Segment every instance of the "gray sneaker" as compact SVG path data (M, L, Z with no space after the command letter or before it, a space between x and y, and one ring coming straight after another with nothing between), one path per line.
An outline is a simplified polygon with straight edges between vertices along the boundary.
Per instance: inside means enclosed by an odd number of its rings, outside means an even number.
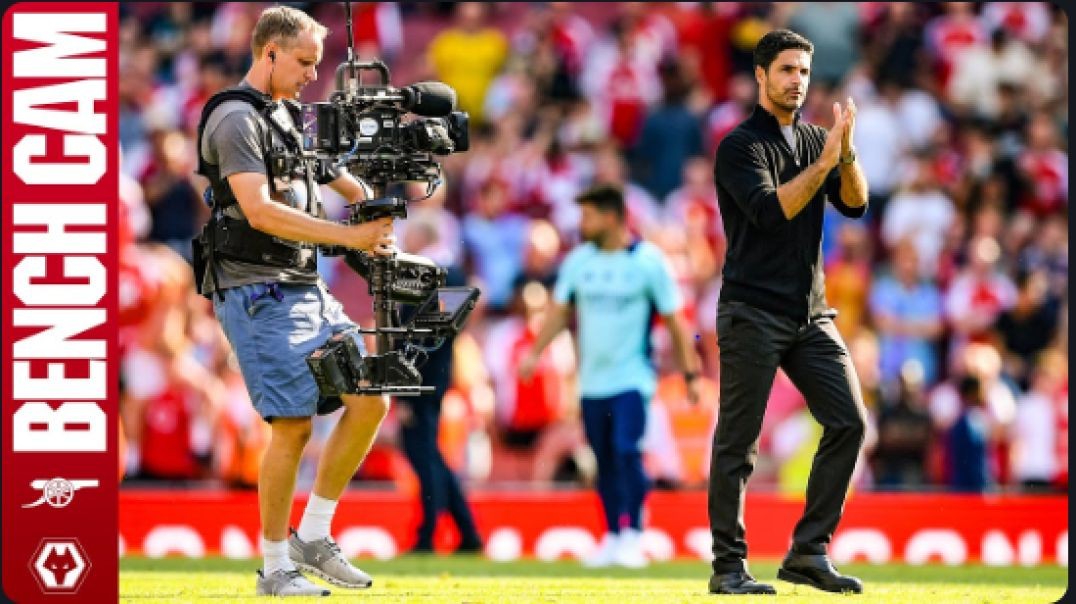
M367 574L350 563L332 538L328 537L317 541L303 542L293 529L289 538L289 557L300 569L335 585L350 588L369 588L372 584L372 578Z
M289 570L283 569L275 571L267 576L264 575L262 569L257 569L256 594L260 596L278 596L282 597L293 596L330 596L330 590L312 583L297 570L293 569Z

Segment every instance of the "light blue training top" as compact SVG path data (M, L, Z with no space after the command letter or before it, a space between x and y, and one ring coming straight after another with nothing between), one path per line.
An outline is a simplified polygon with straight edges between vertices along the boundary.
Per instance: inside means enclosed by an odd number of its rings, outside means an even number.
M553 296L558 303L574 305L577 317L580 364L579 374L581 397L602 398L637 389L648 400L656 389L656 373L650 358L650 327L655 314L668 315L680 309L682 300L667 260L657 246L645 241L638 241L627 248L611 252L602 250L592 243L586 243L574 249L562 263Z

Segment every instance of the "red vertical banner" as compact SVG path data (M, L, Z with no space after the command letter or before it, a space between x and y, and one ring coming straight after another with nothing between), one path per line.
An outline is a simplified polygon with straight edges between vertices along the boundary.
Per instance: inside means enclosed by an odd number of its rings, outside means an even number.
M18 602L105 602L118 600L117 489L118 363L113 327L117 304L118 131L118 9L115 3L20 3L9 7L3 15L2 54L2 238L3 302L2 545L3 589L6 596Z

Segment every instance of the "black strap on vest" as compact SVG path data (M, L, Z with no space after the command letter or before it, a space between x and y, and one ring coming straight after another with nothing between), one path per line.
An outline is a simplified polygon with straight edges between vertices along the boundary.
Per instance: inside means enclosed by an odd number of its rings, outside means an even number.
M202 110L197 131L198 166L196 172L209 180L213 199L211 217L199 235L192 242L196 285L202 295L202 282L207 269L219 299L223 302L223 294L220 290L217 261L223 259L277 267L316 271L316 247L280 239L251 227L247 221L229 217L223 211L238 202L226 179L220 177L219 167L206 162L201 152L205 127L212 112L223 103L231 101L246 102L255 108L269 127L264 129L261 144L270 191L276 192L272 155L273 147L272 130L276 130L286 145L294 144L297 152L299 144L268 115L277 105L255 90L243 87L222 90L209 99ZM317 166L310 164L305 169L308 191L308 210L316 216L322 212L316 201L312 175ZM299 107L293 103L284 102L284 106L291 114L295 124L301 117Z
M207 101L202 110L197 130L197 144L198 161L196 173L209 178L217 205L224 207L236 202L226 180L217 177L217 172L204 158L201 151L205 127L210 116L217 107L226 102L233 101L240 101L248 103L255 108L258 113L264 117L266 110L272 102L258 91L243 87L234 87L217 92ZM271 191L274 189L270 159L268 152L271 148L268 131L266 131L262 143L264 161Z

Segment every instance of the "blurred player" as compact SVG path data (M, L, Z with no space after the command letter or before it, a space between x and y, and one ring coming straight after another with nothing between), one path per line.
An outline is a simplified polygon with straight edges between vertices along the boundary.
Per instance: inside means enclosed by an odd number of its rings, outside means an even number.
M585 241L565 258L554 291L554 302L534 346L520 364L520 376L529 380L543 350L566 325L574 306L579 332L581 409L585 432L597 461L597 488L604 510L607 531L598 549L583 562L588 566L599 567L614 564L636 568L648 565L641 548L642 506L650 485L642 465L641 444L647 419L647 407L656 387L656 373L648 357L650 328L655 314L661 315L671 337L679 364L689 385L689 399L696 402L699 361L679 313L682 303L677 284L661 251L651 243L633 239L625 220L625 202L621 189L603 184L581 194L576 200L581 207L580 234ZM621 526L624 515L628 517L627 527Z

